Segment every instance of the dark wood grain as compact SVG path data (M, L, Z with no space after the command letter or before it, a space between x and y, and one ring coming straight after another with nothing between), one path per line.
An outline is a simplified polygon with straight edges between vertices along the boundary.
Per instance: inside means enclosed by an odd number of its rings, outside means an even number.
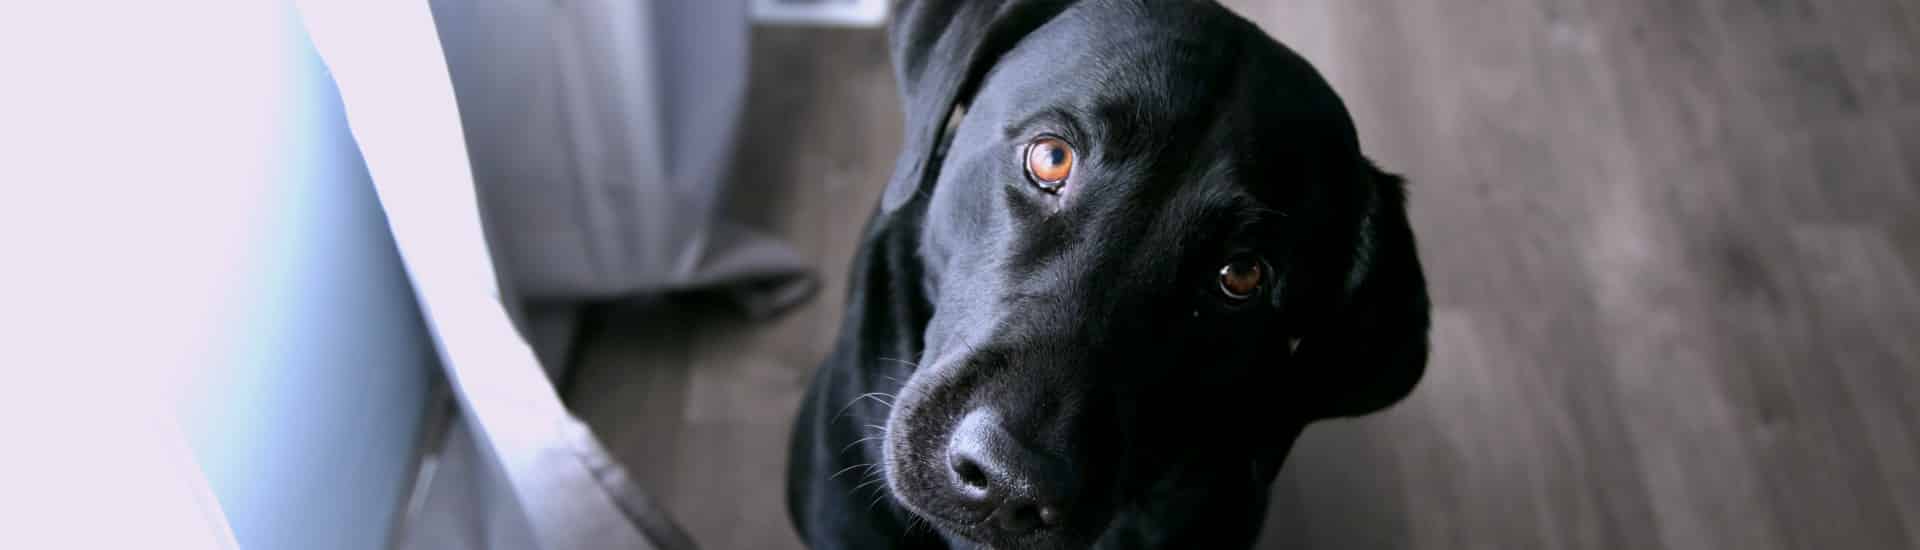
M1901 0L1402 0L1245 0L1227 3L1315 62L1347 100L1371 156L1412 180L1412 211L1435 300L1434 356L1427 380L1409 400L1381 415L1309 428L1279 482L1262 548L1920 548L1920 3ZM806 375L825 352L842 298L847 257L897 148L899 116L880 34L875 31L763 28L755 31L754 85L734 184L735 212L787 237L818 261L827 292L798 312L762 325L732 320L696 303L617 314L587 341L571 398L578 409L708 548L795 548L779 496L786 429Z

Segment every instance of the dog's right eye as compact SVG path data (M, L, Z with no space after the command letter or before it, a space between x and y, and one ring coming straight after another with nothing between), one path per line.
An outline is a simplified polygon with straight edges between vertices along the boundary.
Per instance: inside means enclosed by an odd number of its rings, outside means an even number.
M1225 297L1236 302L1251 298L1261 289L1264 277L1264 270L1260 261L1249 259L1241 259L1228 264L1219 270L1218 281L1219 292Z
M1049 135L1038 137L1029 142L1026 148L1025 157L1026 172L1031 182L1044 191L1051 193L1058 193L1070 175L1074 164L1074 153L1070 145L1064 139Z

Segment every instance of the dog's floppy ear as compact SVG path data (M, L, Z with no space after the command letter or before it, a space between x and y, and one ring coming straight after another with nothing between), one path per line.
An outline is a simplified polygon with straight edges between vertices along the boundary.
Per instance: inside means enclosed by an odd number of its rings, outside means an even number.
M1405 193L1402 178L1380 170L1363 159L1363 169L1371 187L1357 218L1341 299L1332 304L1332 319L1313 323L1299 337L1289 370L1306 378L1291 376L1303 394L1306 417L1317 418L1364 415L1390 406L1409 394L1422 376L1428 358L1430 305L1414 239L1405 214Z
M891 212L909 201L936 177L945 126L954 109L965 105L983 76L1006 50L1074 2L1070 0L904 0L894 3L894 17L888 28L891 55L905 110L905 134L902 152L881 201L882 212Z

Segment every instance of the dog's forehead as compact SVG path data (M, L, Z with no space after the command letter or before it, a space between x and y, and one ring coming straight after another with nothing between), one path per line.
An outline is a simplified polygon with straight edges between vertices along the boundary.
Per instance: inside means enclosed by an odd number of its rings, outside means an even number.
M994 109L1008 125L1044 112L1068 112L1090 128L1097 154L1133 158L1162 155L1183 145L1207 149L1203 161L1228 163L1232 171L1243 175L1266 172L1296 160L1345 157L1357 154L1357 140L1344 106L1318 72L1305 60L1271 38L1254 25L1210 2L1149 2L1098 1L1081 3L1034 31L999 60L988 79L987 101L1002 103ZM1217 169L1200 162L1189 168L1197 173Z

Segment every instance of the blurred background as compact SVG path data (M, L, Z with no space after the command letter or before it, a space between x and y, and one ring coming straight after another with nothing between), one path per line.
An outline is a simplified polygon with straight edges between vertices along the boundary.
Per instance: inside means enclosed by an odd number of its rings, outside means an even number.
M127 7L117 23L76 12L57 22L15 17L6 59L40 72L10 108L9 152L48 165L10 179L62 195L71 211L20 200L7 207L8 243L30 253L8 299L52 312L9 322L13 334L91 326L24 351L11 364L123 365L167 398L142 414L107 408L74 417L90 429L150 433L124 420L160 410L181 442L138 447L44 423L32 432L97 460L48 459L10 467L47 494L97 495L21 505L69 518L31 547L67 547L133 485L102 474L132 463L187 463L182 487L139 488L159 500L202 510L220 548L799 548L783 507L787 435L804 386L836 334L855 240L899 153L902 123L877 2L520 2L340 0ZM1410 210L1434 299L1433 360L1414 396L1379 415L1310 426L1279 479L1260 548L1920 548L1920 4L1904 0L1405 0L1236 0L1223 2L1317 65L1348 104L1370 157L1410 179ZM141 181L114 201L38 181ZM60 406L26 400L5 416L32 418ZM134 344L101 346L99 334L123 334Z

